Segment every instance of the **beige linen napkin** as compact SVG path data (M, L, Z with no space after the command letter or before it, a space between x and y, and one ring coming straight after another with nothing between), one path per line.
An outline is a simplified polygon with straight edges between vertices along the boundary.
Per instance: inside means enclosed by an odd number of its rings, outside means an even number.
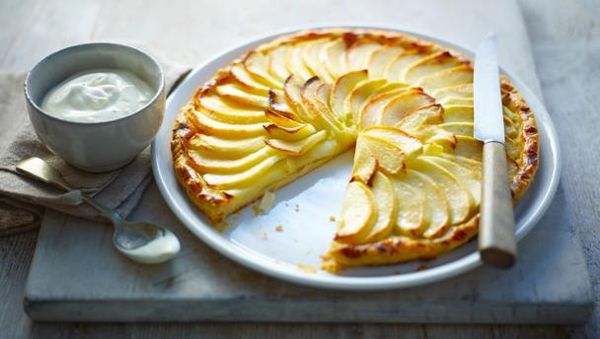
M128 215L137 204L142 194L152 179L149 148L143 151L134 161L122 168L115 171L97 174L84 172L67 164L59 157L51 153L38 139L28 118L23 92L24 74L0 73L0 236L32 229L38 226L43 212L46 207L76 216L94 220L103 220L102 216L90 207L82 203L80 193L84 192L93 196L106 206L115 209L124 216ZM79 190L67 193L17 174L14 167L19 161L32 156L40 157L48 162L62 173L66 181ZM162 65L168 91L178 79L189 71L187 67L158 58Z

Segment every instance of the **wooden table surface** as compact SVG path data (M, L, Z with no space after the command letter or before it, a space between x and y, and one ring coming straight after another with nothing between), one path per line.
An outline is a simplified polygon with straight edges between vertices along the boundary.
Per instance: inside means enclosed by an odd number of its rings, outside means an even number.
M600 2L595 0L564 1L554 0L519 0L533 48L539 78L547 107L557 127L563 150L563 172L559 188L568 198L564 209L575 233L579 236L586 255L593 286L597 286L600 279L600 182L597 177L597 162L600 158L600 47ZM496 338L529 337L597 337L600 333L600 312L598 306L587 325L579 327L537 326L486 326L388 325L366 324L341 325L333 324L263 324L241 323L155 324L33 324L22 311L22 292L38 233L34 231L0 239L0 338L37 337L42 338L67 337L112 338L133 337L137 338L220 337L280 338L284 337L313 338L413 337L418 338L441 337ZM91 39L126 39L133 36L150 41L162 48L175 49L183 62L195 64L198 50L181 48L186 45L173 39L160 39L161 36L177 37L176 31L187 25L192 25L204 8L200 2L186 4L181 1L162 2L162 6L147 7L145 1L63 1L59 3L29 0L0 0L0 71L25 71L46 54L63 46ZM148 20L138 21L131 13L163 20L162 10L172 6L183 10L162 22ZM233 19L229 35L241 38L262 33L238 30ZM201 15L202 20L211 20L212 15L243 15L245 8L236 8L228 13L219 12ZM203 46L207 48L221 50L227 46ZM279 20L283 19L258 17L254 20ZM595 290L596 301L600 300L600 291ZM272 2L271 6L281 6L284 2ZM336 6L350 6L338 0ZM290 11L294 11L294 2L290 2ZM358 5L356 10L366 10Z

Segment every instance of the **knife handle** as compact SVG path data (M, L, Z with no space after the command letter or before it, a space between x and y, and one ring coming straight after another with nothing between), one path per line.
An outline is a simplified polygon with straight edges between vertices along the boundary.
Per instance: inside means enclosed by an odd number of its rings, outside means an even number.
M512 198L507 173L506 153L504 144L497 142L486 142L483 147L483 181L481 197L479 243L479 252L484 264L499 268L509 268L514 264L517 252Z

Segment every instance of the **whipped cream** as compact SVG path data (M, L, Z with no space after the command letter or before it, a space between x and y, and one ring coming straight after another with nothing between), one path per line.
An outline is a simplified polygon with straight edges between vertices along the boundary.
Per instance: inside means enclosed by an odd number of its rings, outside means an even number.
M52 116L75 122L97 122L108 121L123 117L141 108L151 100L154 93L148 84L132 73L124 70L116 69L94 69L75 74L53 88L48 92L42 102L42 109Z

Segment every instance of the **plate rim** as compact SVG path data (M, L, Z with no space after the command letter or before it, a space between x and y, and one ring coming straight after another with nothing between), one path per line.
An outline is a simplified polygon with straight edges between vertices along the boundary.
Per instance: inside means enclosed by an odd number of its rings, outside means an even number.
M162 168L156 149L160 146L156 137L152 144L151 158L153 174L161 195L171 210L177 217L194 235L216 251L243 266L275 278L293 283L320 288L344 290L382 290L406 288L428 284L450 278L474 269L482 264L478 253L474 252L451 262L422 271L383 276L364 277L348 276L325 276L314 274L308 274L269 262L263 263L263 255L239 246L233 246L231 241L219 235L212 229L203 230L176 204L173 194L182 194L186 200L188 198L179 186L172 188L165 182L165 175L173 170L171 165L167 168ZM553 166L550 170L550 184L542 193L541 202L533 213L516 232L517 241L521 240L535 227L550 205L557 190L560 179L561 165L561 157L556 130L548 112L542 102L525 83L504 67L500 67L502 73L506 74L531 106L535 107L534 112L544 119L537 119L538 127L543 120L543 130L550 145L539 145L549 149L549 155L554 159ZM181 81L180 85L188 81L204 68L226 56L233 51L249 47L266 39L274 39L280 36L294 33L304 30L334 28L387 30L404 33L448 47L472 57L475 53L470 49L449 41L440 39L425 33L414 32L397 26L379 25L360 23L327 23L295 26L282 29L255 36L222 51L207 59L191 70L187 76ZM171 121L164 121L157 135L171 132L170 125ZM166 102L165 111L173 99L171 95ZM253 254L256 258L244 256L244 252ZM178 92L180 86L170 94ZM202 226L210 228L207 224Z

